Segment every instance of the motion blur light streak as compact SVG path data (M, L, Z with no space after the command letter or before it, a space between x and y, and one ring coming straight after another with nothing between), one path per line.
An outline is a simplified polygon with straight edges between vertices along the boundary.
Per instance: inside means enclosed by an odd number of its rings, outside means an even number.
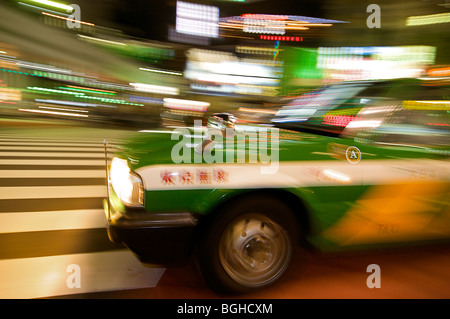
M35 99L36 102L48 103L57 104L67 105L76 106L90 107L105 106L110 106L108 105L103 105L87 103L76 102L72 101L60 100L42 99Z
M60 89L71 90L75 91L92 93L110 95L116 95L116 93L109 91L110 92L104 91L103 91L92 89L87 88L75 87L71 86L73 87L57 87Z
M402 102L402 106L407 109L415 109L434 110L450 110L450 102L449 100L437 101L412 101L406 100Z
M0 88L0 100L19 101L23 100L22 99L22 92L19 90L14 89Z
M69 16L69 14L64 14L64 13L51 10L50 10L46 8L35 6L32 5L27 3L19 2L20 5L25 7L35 9L39 11L51 12L53 13L60 14L64 15ZM73 8L71 7L70 7L71 9Z
M95 89L83 87L70 85L67 85L67 87L79 89L83 89L89 91L97 92L98 93L102 92L106 93L110 93L114 94L118 92L107 90Z
M210 105L210 103L206 102L178 99L168 98L164 98L164 106L168 108L181 109L198 111L205 112Z
M17 65L20 67L28 68L33 69L49 71L55 72L68 74L72 74L72 72L71 70L58 68L52 66L48 66L40 64L33 63L27 62L17 62Z
M54 93L58 93L72 95L84 95L84 93L69 92L67 91L52 89L48 88L36 87L27 87L27 89L32 90L48 92Z
M433 123L427 122L428 125L439 126L450 126L450 124L446 123Z
M69 95L71 95L77 98L99 100L103 102L107 102L116 104L131 105L139 106L143 106L144 105L140 103L136 103L128 102L124 100L120 99L116 99L101 97L85 95L84 93L80 92L72 92L68 91L36 87L27 87L27 89L46 92L55 93L59 93Z
M357 120L353 121L350 121L348 125L347 124L347 128L363 128L368 127L375 128L380 126L382 122L383 121L377 120Z
M73 11L73 7L53 1L47 0L28 0L28 1L45 5L65 10L71 12Z
M67 116L80 117L88 117L88 115L82 114L69 113L63 112L59 112L47 111L32 109L18 109L18 111L35 113L39 113L57 115Z
M53 107L43 106L39 105L38 107L41 109L46 109L62 111L68 111L84 113L88 113L90 111L85 110L69 109L65 108L61 108Z
M325 169L322 171L324 175L332 179L336 180L340 182L351 182L351 177L350 177L347 175L337 171L330 169Z
M427 25L443 23L449 23L450 21L450 13L439 13L441 14L437 14L418 16L412 16L407 18L406 22L406 26L414 26Z
M173 134L173 131L169 131L155 130L140 130L137 132L142 133L162 133Z
M69 18L56 15L47 13L48 12L42 12L42 14L48 16L56 18L61 19L68 21L73 21L75 23L79 23L84 24L90 26L95 26L95 24L82 21L78 20L76 20Z
M79 34L78 35L79 37L83 39L85 39L89 41L104 43L114 45L123 46L127 46L128 44L121 42L109 40L97 38L96 37L92 37Z
M259 39L271 40L270 35L284 35L288 36L286 41L292 41L291 36L298 36L295 34L286 34L287 32L294 33L297 31L307 31L312 32L314 28L331 27L335 23L347 23L344 21L332 20L302 16L288 15L253 14L244 14L240 16L233 16L220 18L219 23L220 28L229 32L240 32L254 34L259 34ZM262 38L263 35L267 36L266 38Z
M277 51L282 51L282 49L267 48L263 47L251 46L237 46L236 48L236 52L240 53L251 54L266 55L273 56L273 54Z
M143 71L145 71L157 73L172 75L181 76L184 74L180 72L170 71L165 70L151 69L142 67L138 68Z
M275 114L278 112L274 110L257 109L245 108L242 107L237 110L239 111L253 113L270 114Z
M140 83L130 83L131 87L132 85L136 91L147 92L163 94L176 95L180 94L179 93L179 89L175 87L169 87L165 86L155 85Z
M450 67L443 67L439 68L434 68L427 70L427 74L430 76L442 76L442 77L446 76L450 76Z

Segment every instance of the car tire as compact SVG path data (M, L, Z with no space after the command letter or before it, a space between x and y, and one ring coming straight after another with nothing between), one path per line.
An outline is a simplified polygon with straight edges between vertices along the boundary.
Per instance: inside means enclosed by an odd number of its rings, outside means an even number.
M288 267L293 253L298 242L297 238L298 234L297 221L290 207L277 199L264 196L245 196L219 209L208 224L198 245L197 258L199 269L209 287L219 293L246 293L266 287L274 283L281 277Z

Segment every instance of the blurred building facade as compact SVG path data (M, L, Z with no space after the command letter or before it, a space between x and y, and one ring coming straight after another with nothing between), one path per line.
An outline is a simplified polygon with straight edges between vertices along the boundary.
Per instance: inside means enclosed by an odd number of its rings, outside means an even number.
M332 29L323 40L323 46L394 46L423 45L436 47L436 64L449 64L450 38L448 14L450 9L450 2L446 0L397 0L393 1L385 0L374 1L370 0L357 1L347 0L336 1L332 0L324 2L323 7L326 17L331 16L335 19L342 19L351 23L339 25ZM367 20L373 11L367 12L367 7L372 4L377 4L380 9L380 28L368 28ZM407 24L409 17L425 18L430 16L433 23L421 24ZM437 15L447 14L447 19L438 19Z

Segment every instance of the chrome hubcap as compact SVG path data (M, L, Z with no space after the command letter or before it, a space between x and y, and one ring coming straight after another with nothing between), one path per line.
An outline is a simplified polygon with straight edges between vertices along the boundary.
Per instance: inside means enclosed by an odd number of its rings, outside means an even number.
M243 217L235 221L227 227L220 241L219 250L219 258L223 267L229 276L242 285L252 287L264 286L274 281L284 272L291 253L291 245L288 235L282 227L266 216L257 214L251 214Z

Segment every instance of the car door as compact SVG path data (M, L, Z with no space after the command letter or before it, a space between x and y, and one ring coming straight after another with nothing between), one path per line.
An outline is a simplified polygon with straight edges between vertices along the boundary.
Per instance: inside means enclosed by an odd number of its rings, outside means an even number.
M360 151L360 158L353 164L361 169L362 187L366 186L364 192L340 220L324 232L324 236L342 246L374 244L449 238L450 234L449 187L450 176L449 155L450 127L449 101L444 99L431 99L425 100L419 99L413 100L379 99L362 109L354 120L347 125L343 135L342 144L346 147L354 147Z

